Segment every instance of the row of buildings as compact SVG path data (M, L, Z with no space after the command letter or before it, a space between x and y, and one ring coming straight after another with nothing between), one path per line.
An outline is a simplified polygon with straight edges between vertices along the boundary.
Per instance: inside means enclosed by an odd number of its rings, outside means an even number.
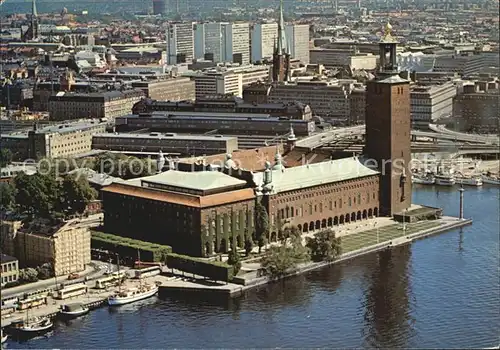
M247 22L211 22L205 23L181 22L168 24L166 39L167 43L167 64L175 64L189 62L195 59L203 59L215 62L225 62L238 63L244 65L263 61L272 58L278 23L259 23L251 24ZM305 64L309 63L309 32L310 26L305 24L290 24L286 26L287 40L286 44L290 51L292 58L296 59Z
M296 148L296 135L291 129L283 150L275 146L274 159L269 157L269 150L251 150L198 159L188 171L181 166L190 160L166 161L161 154L158 159L158 169L167 170L156 175L113 184L104 188L102 194L105 215L104 226L107 231L124 236L170 245L177 251L196 256L209 256L242 246L256 229L256 203L263 205L269 217L269 231L264 233L271 242L277 241L285 226L294 225L302 232L310 232L351 222L359 222L373 216L391 216L400 214L411 207L411 182L408 177L411 152L410 145L410 83L399 76L395 60L396 41L391 36L389 24L380 45L381 67L376 80L370 82L367 88L366 104L371 113L367 115L365 156L334 159L325 154L316 162L299 162L308 150ZM368 158L379 165L369 167L364 160ZM217 158L224 161L215 165ZM401 170L396 163L402 163Z

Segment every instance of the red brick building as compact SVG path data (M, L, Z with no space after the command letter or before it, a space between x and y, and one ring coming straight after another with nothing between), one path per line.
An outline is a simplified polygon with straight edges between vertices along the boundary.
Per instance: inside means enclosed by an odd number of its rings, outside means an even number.
M411 144L410 96L409 81L402 79L399 75L396 57L396 51L397 43L391 35L391 26L388 22L385 34L380 44L380 69L376 79L367 83L366 104L366 134L365 155L376 163L381 174L380 183L380 214L386 216L390 216L403 211L411 206L412 186L410 178Z

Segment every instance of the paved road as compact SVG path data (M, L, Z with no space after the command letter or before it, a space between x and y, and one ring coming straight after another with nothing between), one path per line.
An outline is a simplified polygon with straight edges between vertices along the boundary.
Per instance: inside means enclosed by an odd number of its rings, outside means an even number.
M68 281L67 276L61 276L57 278L51 278L46 280L42 280L32 283L26 284L19 286L6 289L2 289L2 299L9 297L22 295L26 293L48 288L52 288L56 286L56 284L67 283ZM104 267L108 265L106 263L98 261L94 261L89 265L88 265L85 271L80 274L81 278L70 281L73 282L83 282L85 278L89 279L93 279L98 278L103 275L105 271Z

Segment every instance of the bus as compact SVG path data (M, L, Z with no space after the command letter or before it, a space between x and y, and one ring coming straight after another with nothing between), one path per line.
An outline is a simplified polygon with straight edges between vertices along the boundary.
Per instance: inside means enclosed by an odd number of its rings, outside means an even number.
M56 291L55 294L54 298L62 300L85 294L88 292L88 288L86 284L84 283L77 283L72 285L64 286L63 288Z
M26 299L20 300L18 304L18 310L25 310L31 308L36 307L47 304L47 296L39 295L37 296L33 296Z
M160 266L153 266L151 267L143 268L135 271L135 277L136 279L140 279L155 276L161 274L162 270Z
M127 275L123 272L113 272L113 273L105 277L100 278L96 280L95 288L98 289L105 289L113 285L114 285Z

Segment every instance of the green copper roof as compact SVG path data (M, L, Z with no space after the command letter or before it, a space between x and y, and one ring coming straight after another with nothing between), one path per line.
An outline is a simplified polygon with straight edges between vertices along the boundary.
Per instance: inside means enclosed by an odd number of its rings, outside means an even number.
M371 169L364 165L358 158L351 157L337 160L331 160L323 162L295 167L287 168L280 170L272 170L272 178L271 183L272 187L271 194L295 190L348 180L379 174L379 172ZM254 174L254 181L256 185L263 186L263 180L264 173Z

